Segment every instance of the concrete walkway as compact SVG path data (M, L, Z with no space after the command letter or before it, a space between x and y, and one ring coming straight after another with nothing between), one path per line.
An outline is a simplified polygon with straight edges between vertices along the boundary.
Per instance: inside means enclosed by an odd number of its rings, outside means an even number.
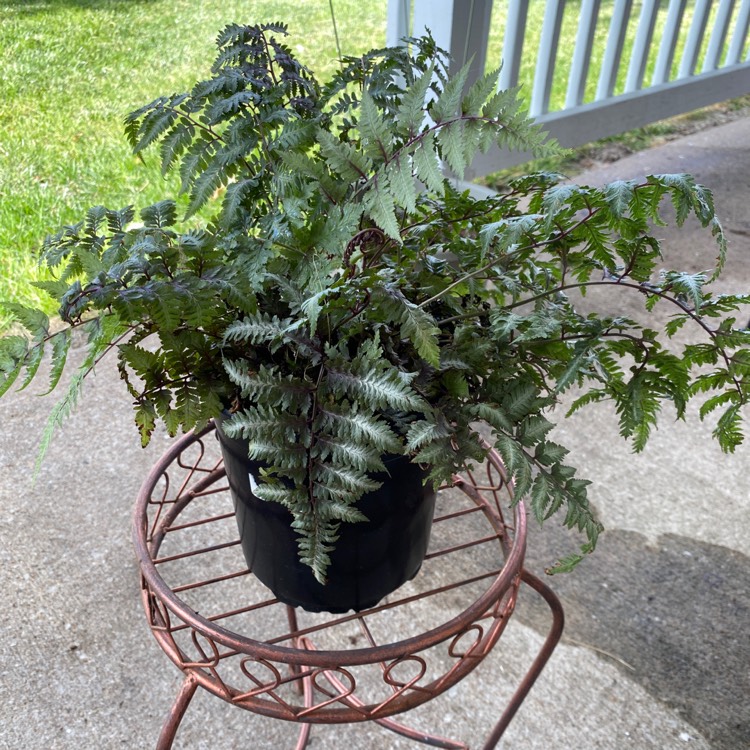
M725 457L710 440L711 427L693 416L675 425L667 414L647 454L634 457L620 440L608 408L581 413L558 428L557 438L573 447L572 462L596 482L591 495L608 530L596 555L572 574L550 581L566 608L567 624L563 640L499 747L520 750L679 750L742 750L750 747L750 478L747 471L750 444ZM83 405L54 441L38 481L31 482L36 446L52 401L26 391L2 399L0 446L0 573L4 602L0 628L0 749L9 750L152 748L181 678L148 633L138 595L138 575L130 540L130 516L139 485L168 442L160 437L146 452L139 448L127 400L111 360L91 379ZM750 282L750 120L744 119L646 151L578 177L577 182L600 182L652 173L690 171L713 190L730 240L731 259L722 288L747 291ZM493 724L495 713L541 642L548 615L531 596L524 596L514 619L489 660L450 694L428 706L421 719L438 731L475 740ZM295 728L239 711L211 696L198 693L177 736L176 748L273 748L291 746ZM669 265L702 270L714 254L710 238L691 227L665 233ZM311 747L393 748L414 746L377 728L316 729ZM527 567L538 573L572 543L554 520L531 535Z

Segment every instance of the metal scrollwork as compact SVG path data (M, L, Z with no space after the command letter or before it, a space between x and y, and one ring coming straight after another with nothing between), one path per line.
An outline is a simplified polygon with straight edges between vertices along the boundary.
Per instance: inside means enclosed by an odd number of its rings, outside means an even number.
M307 615L280 604L248 571L237 543L225 541L237 533L218 448L203 438L213 430L212 426L199 435L183 438L154 466L139 495L133 529L142 574L141 587L149 626L164 651L186 673L186 682L175 704L178 715L166 723L166 737L173 733L197 685L236 705L272 717L308 723L334 723L373 720L400 734L424 740L425 735L408 729L388 718L428 701L466 677L492 649L512 614L520 584L527 583L543 595L555 612L550 590L523 570L526 527L524 505L514 502L499 456L490 450L486 468L487 484L477 481L477 472L466 471L441 492L433 537L441 539L439 548L424 561L422 573L409 586L409 593L394 592L388 600L365 612L335 616ZM343 642L342 650L322 650L320 643ZM464 747L445 738L432 738L443 747ZM308 729L302 729L299 748L307 741ZM351 636L351 626L359 623L361 635ZM482 561L493 557L495 568L487 569ZM455 606L463 600L465 608L455 615ZM395 630L391 623L395 616L401 624ZM475 554L478 546L492 554ZM418 603L432 599L427 610ZM363 636L366 646L354 648ZM402 640L393 639L403 628Z

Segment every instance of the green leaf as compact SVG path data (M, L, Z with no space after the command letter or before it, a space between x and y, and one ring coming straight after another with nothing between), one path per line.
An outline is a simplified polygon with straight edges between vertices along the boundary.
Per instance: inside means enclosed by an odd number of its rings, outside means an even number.
M384 231L387 235L401 244L402 240L400 234L399 226L392 194L391 195L388 179L385 172L380 172L375 181L364 195L363 204L366 215L370 216L377 226Z
M243 215L244 202L248 194L253 188L257 186L257 180L253 179L244 179L230 184L227 188L222 205L222 211L220 221L222 227L227 228L231 226L241 219Z
M350 143L340 141L328 131L321 129L318 134L318 140L322 154L328 163L342 178L351 182L355 182L360 179L367 179L372 169L372 161L366 154L359 151Z
M441 147L443 156L451 169L459 179L463 179L464 172L466 167L465 142L464 123L459 120L450 123L441 128L438 137L438 141Z
M435 65L434 61L423 74L409 87L403 95L395 117L402 131L412 136L419 132L424 124L427 92L434 75Z
M392 153L392 138L389 126L380 114L373 98L366 88L362 93L360 104L360 117L358 126L361 136L363 149L366 154L377 161L387 161Z
M535 453L535 459L541 464L545 466L550 466L554 464L559 464L568 455L569 451L565 447L550 441L543 441L536 446Z
M131 137L131 143L134 153L138 154L162 136L173 124L177 118L177 112L170 108L165 97L156 100L150 105L151 109L140 121L134 120L125 121L134 125L128 131Z
M422 308L404 299L403 312L401 318L401 334L412 342L422 358L436 369L440 367L440 349L438 343L438 337L441 331L435 324L434 318Z
M521 424L519 434L519 440L524 446L531 447L542 441L550 430L555 426L542 415L534 415L524 420Z
M52 357L50 373L49 386L46 393L50 393L57 387L64 369L72 339L72 333L70 329L64 329L52 337Z
M318 319L323 309L321 302L327 297L330 292L328 288L310 296L302 303L301 308L307 318L310 334L314 336L316 332Z
M160 146L161 166L162 175L166 176L179 158L192 141L194 134L194 129L192 125L185 120L175 125L171 131L164 137Z
M546 519L547 515L546 510L551 500L550 494L551 488L547 476L543 473L539 473L534 480L530 494L530 503L532 511L537 522L541 523Z
M480 115L483 106L489 97L497 90L499 77L502 68L498 68L494 70L489 71L475 81L468 90L462 102L462 114L469 116L476 117Z
M336 435L347 436L356 441L369 443L382 452L398 454L403 452L402 446L398 437L389 426L378 417L355 411L346 411L351 406L347 404L338 409L332 403L320 409L317 426L321 429L325 429Z
M35 478L39 475L42 462L48 450L55 431L61 426L77 405L83 386L85 371L79 371L72 378L66 393L55 405L52 409L49 416L41 438L34 473Z
M47 315L40 310L31 308L17 303L3 302L1 306L10 313L15 321L21 324L31 335L34 339L39 340L44 338L49 335L49 319Z
M149 443L156 426L157 414L151 402L139 403L135 408L134 417L135 424L139 432L141 440L141 446L146 447ZM175 434L171 430L169 434Z
M409 158L406 154L400 154L389 163L386 170L387 181L393 196L394 202L411 213L416 211L417 192L411 164Z
M264 312L260 312L248 315L243 318L232 322L224 331L223 341L225 344L231 342L246 341L255 345L280 341L290 329L293 319L289 318L281 319Z
M443 193L444 178L445 179L441 171L439 162L435 148L435 141L433 133L429 133L420 139L420 141L413 154L413 162L417 177L426 185L428 189L436 193Z
M463 92L471 65L473 62L473 57L460 69L458 73L451 77L446 84L442 92L436 100L432 102L429 108L429 113L432 119L438 124L456 116L458 114Z
M717 439L722 450L727 453L733 453L737 447L743 442L744 438L742 430L742 417L739 404L734 404L725 411L721 416L713 432L713 436Z
M407 449L411 452L416 452L424 448L427 444L438 441L450 436L450 431L442 419L437 422L424 420L420 420L412 423L409 428L407 435Z
M535 408L538 396L538 391L534 383L522 381L511 387L503 399L502 404L503 408L512 420L517 421L528 415Z
M391 370L367 373L335 368L331 367L327 374L327 380L333 390L339 390L348 395L359 399L378 408L390 408L406 411L422 411L425 407L425 403L409 386L408 382L403 379L398 372Z
M450 394L454 397L460 399L468 399L470 395L470 391L468 382L465 376L462 372L455 370L449 370L443 373L441 380Z
M575 351L575 355L571 358L562 374L558 378L555 385L555 389L561 393L576 381L585 365L589 364L591 348L594 342L585 340L576 344Z
M177 214L175 201L171 200L162 200L157 203L143 209L140 215L143 222L146 227L158 228L161 229L169 227L175 224L177 218Z
M329 362L326 374L326 382L333 392L351 397L365 404L368 410L373 411L389 408L399 411L412 412L425 412L429 410L427 403L410 386L415 374L403 373L387 361L383 356L382 348L375 339L362 344L353 360L339 354L330 347L327 351Z
M477 417L488 423L497 433L502 434L511 435L514 430L513 422L509 417L505 410L496 405L485 403L481 403L474 406L474 411Z
M717 408L726 404L736 402L738 398L738 395L736 391L726 391L709 398L701 405L699 413L702 421L706 416Z
M0 396L7 392L15 382L24 367L24 363L29 355L29 340L24 336L0 336Z
M706 281L706 275L702 273L693 274L681 272L669 272L664 274L664 281L669 286L671 291L677 296L682 296L687 298L691 301L695 311L699 311L703 301L703 286Z
M634 188L636 181L632 180L626 181L620 180L608 184L604 188L604 196L613 215L618 218L622 218L626 213L635 193Z
M196 213L205 205L206 205L219 188L226 184L228 177L222 160L218 158L214 158L208 165L193 181L190 196L190 202L184 218L188 219Z
M39 342L30 348L25 358L21 363L26 370L25 378L17 390L24 390L32 381L37 373L43 358L45 351L44 342Z

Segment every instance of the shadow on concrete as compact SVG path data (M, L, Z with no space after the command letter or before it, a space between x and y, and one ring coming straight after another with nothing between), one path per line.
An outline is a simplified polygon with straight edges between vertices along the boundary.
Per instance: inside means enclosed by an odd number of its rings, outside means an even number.
M637 532L614 529L603 534L595 555L582 563L579 570L547 580L561 598L566 611L566 629L563 641L592 649L623 671L629 680L639 683L658 701L676 711L707 738L715 750L733 750L750 746L750 640L747 635L750 624L750 558L736 551L677 535L662 535L654 544ZM527 567L538 572L553 560L570 552L570 534L550 524L531 530ZM549 614L535 601L522 602L518 613L523 621L545 632Z

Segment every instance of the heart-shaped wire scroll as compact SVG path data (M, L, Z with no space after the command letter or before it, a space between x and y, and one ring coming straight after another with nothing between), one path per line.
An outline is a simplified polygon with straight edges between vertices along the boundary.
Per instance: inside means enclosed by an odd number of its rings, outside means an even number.
M352 702L346 700L355 693L356 687L356 681L353 675L346 669L339 667L332 669L316 669L312 675L312 685L318 691L330 696L327 700L312 705L297 714L300 718L315 713L332 704L339 702L349 708ZM323 685L319 682L320 678L326 679L328 685ZM331 686L335 687L336 693L331 696Z
M186 662L182 665L186 668L215 668L219 661L219 652L216 643L211 639L193 630L191 633L193 643L201 659L191 662ZM202 646L199 639L203 640L209 646L208 650Z
M474 623L456 635L452 640L447 651L452 658L462 659L474 656L483 656L483 650L478 653L474 653L481 645L484 634L484 629L478 623ZM467 646L458 647L462 642L468 640L467 637L470 633L474 633L474 640Z
M372 712L373 716L381 711L392 703L409 690L425 691L417 684L424 676L427 669L427 665L424 659L418 656L412 654L400 658L392 662L385 667L383 674L383 679L390 687L394 689L392 694L385 700L380 703L376 710ZM418 670L411 678L405 681L395 674L395 670L400 668L409 662L418 664Z
M234 695L232 699L235 703L261 695L267 695L286 708L291 714L295 713L293 707L281 698L275 691L289 679L285 680L277 666L265 659L247 657L241 660L240 667L242 672L256 687L240 694ZM263 667L266 671L265 677L260 674L256 667ZM298 675L295 679L299 679Z

